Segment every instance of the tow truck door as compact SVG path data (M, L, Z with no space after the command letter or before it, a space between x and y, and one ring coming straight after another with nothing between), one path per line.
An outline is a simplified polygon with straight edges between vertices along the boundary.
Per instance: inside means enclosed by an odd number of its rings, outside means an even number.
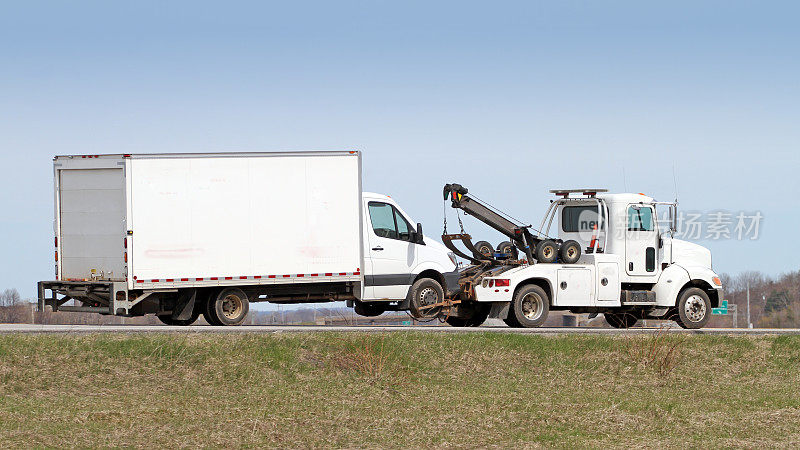
M626 273L630 276L651 276L656 274L656 259L658 234L654 209L651 205L639 204L630 204L627 209L627 222L625 246L625 265Z

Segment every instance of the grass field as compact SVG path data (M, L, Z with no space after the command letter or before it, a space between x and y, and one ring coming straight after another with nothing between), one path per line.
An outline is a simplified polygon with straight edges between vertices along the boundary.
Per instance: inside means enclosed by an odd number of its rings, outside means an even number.
M800 337L663 336L544 336L507 334L347 333L276 334L269 335L185 334L109 335L0 335L0 447L56 446L205 447L255 446L286 447L576 447L686 447L797 447L800 443Z

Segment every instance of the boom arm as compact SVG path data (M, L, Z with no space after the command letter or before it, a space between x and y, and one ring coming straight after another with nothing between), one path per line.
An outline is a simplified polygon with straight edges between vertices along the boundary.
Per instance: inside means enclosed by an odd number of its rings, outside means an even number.
M468 196L468 189L458 184L448 184L444 186L443 194L444 200L451 199L451 207L460 209L508 237L516 246L524 252L530 264L533 264L534 259L531 247L539 240L529 233L528 226L515 223L493 210L492 208L480 201L472 197Z

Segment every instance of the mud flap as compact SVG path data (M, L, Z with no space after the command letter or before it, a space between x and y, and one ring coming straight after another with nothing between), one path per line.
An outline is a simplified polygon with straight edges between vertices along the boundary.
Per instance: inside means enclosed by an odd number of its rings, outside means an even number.
M191 318L193 313L196 301L197 293L196 289L193 289L186 291L179 296L172 313L171 318L175 320L186 320Z
M510 306L510 302L493 302L490 311L488 318L506 319L508 317Z

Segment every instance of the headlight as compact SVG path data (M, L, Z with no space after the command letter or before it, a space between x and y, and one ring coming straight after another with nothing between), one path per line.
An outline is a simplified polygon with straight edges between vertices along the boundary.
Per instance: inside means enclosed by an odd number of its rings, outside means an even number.
M452 252L448 252L448 257L449 257L453 264L457 266L457 262L456 255Z

